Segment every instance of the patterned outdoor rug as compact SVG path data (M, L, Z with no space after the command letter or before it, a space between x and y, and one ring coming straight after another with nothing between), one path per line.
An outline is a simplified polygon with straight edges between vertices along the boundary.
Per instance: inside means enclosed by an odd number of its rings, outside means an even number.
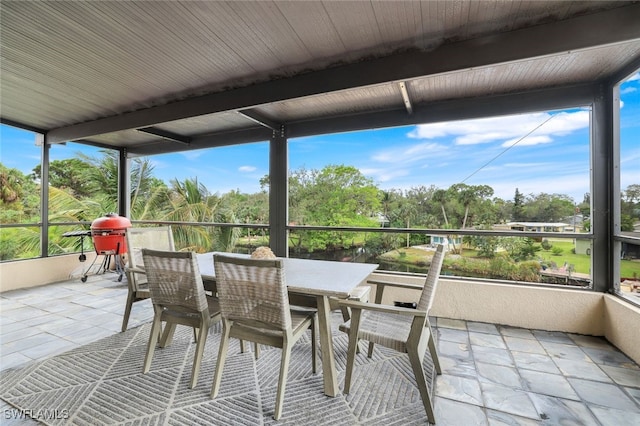
M272 424L317 425L393 425L426 424L426 417L407 356L377 346L373 359L366 358L366 350L357 356L351 393L333 398L324 395L320 359L316 376L311 373L310 334L295 345L292 354L282 418L278 423L272 419L279 371L280 349L262 347L259 360L255 360L252 352L241 353L238 341L232 341L224 371L221 389L217 399L209 398L220 337L220 323L210 331L196 389L188 389L195 346L191 329L178 327L173 343L169 347L156 350L150 373L141 374L150 328L149 323L63 354L16 369L2 371L0 378L0 397L16 408L17 412L28 414L45 424L97 425L101 424L154 425L249 425ZM343 384L347 347L347 335L334 329L334 347L340 388ZM424 363L431 361L427 355ZM337 315L334 324L341 318Z

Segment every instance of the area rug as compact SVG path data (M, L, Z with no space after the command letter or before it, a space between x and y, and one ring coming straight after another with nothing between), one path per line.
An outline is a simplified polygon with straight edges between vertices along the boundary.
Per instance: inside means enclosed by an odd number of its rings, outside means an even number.
M195 345L191 329L178 327L173 343L168 347L156 350L150 372L142 375L142 366L151 324L146 324L51 358L0 373L0 397L14 408L10 413L31 417L46 425L91 425L112 424L135 425L252 425L284 424L307 425L391 425L426 424L426 417L407 356L377 346L372 360L362 353L357 356L351 393L333 398L324 396L321 363L315 376L311 371L310 334L293 348L282 418L277 423L273 418L281 350L263 347L257 362L251 352L241 353L238 340L231 343L219 395L214 400L209 397L220 338L220 325L213 327L209 334L197 386L193 389L188 388ZM334 329L334 347L340 388L343 384L348 341L345 334Z

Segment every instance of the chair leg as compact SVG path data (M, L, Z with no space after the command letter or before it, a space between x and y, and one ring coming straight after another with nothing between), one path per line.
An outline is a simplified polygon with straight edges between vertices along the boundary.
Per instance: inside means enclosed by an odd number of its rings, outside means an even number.
M428 341L428 346L435 369L437 374L440 375L442 374L442 371L436 347L434 336L432 332L430 325L429 327L430 333Z
M254 342L254 355L256 362L259 358L260 352L260 347L258 343L256 342Z
M279 420L281 416L285 393L286 383L288 372L290 358L291 352L291 345L285 337L285 339L282 350L281 362L279 378L277 392L274 419Z
M210 395L211 398L215 398L219 392L224 365L226 358L229 344L231 323L223 319L223 329L220 343L219 347L219 351L214 378Z
M208 328L206 324L201 324L199 330L199 335L197 339L197 344L193 363L190 387L192 389L196 386L197 382L203 354L207 338Z
M348 348L345 381L343 392L347 395L350 391L351 381L355 360L356 350L359 338L358 339L360 317L362 311L358 309L353 309L352 311L351 326L349 332L349 343Z
M318 328L317 321L317 315L312 318L311 330L312 346L312 373L315 374L317 373L317 326Z
M147 346L147 350L144 362L143 369L143 374L146 374L150 369L151 363L154 353L156 344L157 344L161 328L161 312L158 310L156 310L150 334L149 340Z
M374 349L374 343L370 342L368 348L368 358L372 358L373 353Z
M135 297L132 291L129 291L125 307L121 331L123 332L126 331L131 312Z
M351 316L349 308L348 308L344 306L340 307L343 318L344 323L345 322L349 321L349 320ZM359 343L356 347L356 353L360 353L360 348Z
M428 421L433 424L436 424L433 406L431 400L430 392L427 384L426 379L422 365L421 357L416 348L407 348L410 362L413 370L424 407L426 412Z
M171 344L174 334L176 328L176 324L174 323L167 322L165 329L160 342L160 347L163 348Z
M347 322L350 318L350 314L348 308L345 306L341 306L340 308L343 318L343 322Z

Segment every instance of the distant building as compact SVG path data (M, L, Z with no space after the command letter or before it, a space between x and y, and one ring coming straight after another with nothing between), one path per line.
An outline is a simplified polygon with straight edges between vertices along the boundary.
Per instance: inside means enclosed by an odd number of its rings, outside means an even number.
M510 222L505 225L511 230L514 230L526 232L574 232L574 228L573 225L562 222Z
M621 244L621 258L628 260L640 259L640 245L630 243L623 241ZM637 238L640 231L640 227L634 227L635 230L632 232L621 232L621 236L626 236L634 238ZM636 225L640 224L639 221Z
M582 214L574 214L576 215L568 216L562 219L562 222L569 224L569 228L566 230L571 232L571 228L575 227L575 232L581 232L583 228L583 222L589 218L585 218Z
M576 239L575 242L575 254L590 255L591 255L591 240L583 239Z
M384 214L378 212L374 218L374 219L378 221L381 227L388 227L390 226L390 222L389 221Z
M435 246L439 244L443 244L445 249L445 250L449 251L453 249L453 247L460 248L462 244L462 236L454 236L434 235L430 235L431 245Z

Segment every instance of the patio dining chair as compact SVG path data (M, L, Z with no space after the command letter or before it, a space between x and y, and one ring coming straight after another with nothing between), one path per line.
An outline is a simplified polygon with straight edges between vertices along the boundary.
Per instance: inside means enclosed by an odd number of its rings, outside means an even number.
M143 369L143 373L148 373L154 353L161 331L161 322L167 322L160 343L160 348L170 344L177 324L193 327L196 336L197 344L193 362L190 384L190 388L194 388L197 383L199 370L208 332L210 326L220 321L220 306L217 299L206 295L198 265L195 252L183 252L161 251L142 249L149 288L154 310L154 318L148 343Z
M350 392L352 376L358 341L363 340L369 341L368 358L372 357L375 343L408 355L429 423L435 423L435 419L431 395L434 388L429 388L423 367L423 359L428 346L436 373L441 374L437 351L428 316L432 305L444 257L444 245L438 245L432 260L416 309L385 305L381 304L384 287L391 286L410 288L421 288L407 284L400 284L383 281L371 280L367 283L376 285L376 303L364 303L346 300L339 303L343 306L349 307L351 311L351 319L339 326L340 330L349 334L349 341L344 389L345 395ZM435 376L433 376L432 387L435 382Z
M211 394L212 399L218 395L230 339L232 337L282 349L281 361L275 408L274 419L278 420L281 416L292 346L311 328L312 372L316 374L316 310L298 310L290 308L282 260L278 259L249 259L214 254L214 265L223 324L223 330Z
M174 241L171 226L162 226L160 227L128 228L126 232L126 238L128 250L128 262L125 271L127 277L128 289L128 293L122 325L122 332L126 331L128 324L133 304L149 298L150 294L144 267L144 261L142 255L142 249L145 248L164 251L175 251Z

